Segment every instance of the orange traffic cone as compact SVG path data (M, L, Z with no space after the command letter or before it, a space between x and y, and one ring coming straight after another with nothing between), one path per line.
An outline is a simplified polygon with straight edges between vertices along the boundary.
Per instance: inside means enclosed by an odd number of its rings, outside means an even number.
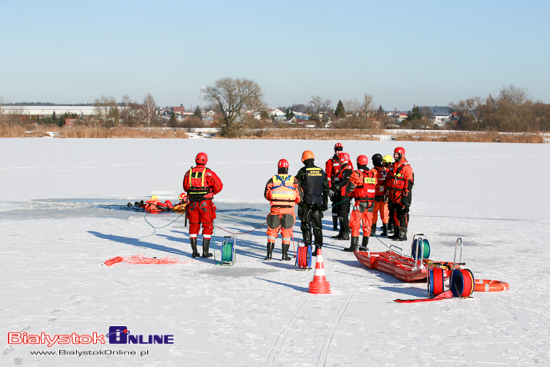
M313 281L309 285L309 292L315 294L330 294L330 283L326 280L323 261L321 248L318 248L317 251L316 264Z

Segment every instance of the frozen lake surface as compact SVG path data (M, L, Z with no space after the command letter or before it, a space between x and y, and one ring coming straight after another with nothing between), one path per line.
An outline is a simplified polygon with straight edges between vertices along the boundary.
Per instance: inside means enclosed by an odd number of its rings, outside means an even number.
M452 261L455 241L460 237L464 240L463 260L476 278L501 280L510 283L511 290L498 293L474 293L472 298L410 304L394 303L397 298L425 298L425 282L403 283L389 275L362 267L352 254L341 251L349 242L332 240L330 211L325 214L323 258L326 275L332 290L332 295L313 295L307 292L314 271L295 272L293 261L283 263L278 239L273 261L264 261L266 237L264 223L269 207L262 194L267 181L275 172L278 159L289 159L291 174L298 171L303 150L313 150L321 167L332 154L333 141L85 139L0 139L0 223L2 227L0 274L0 365L47 366L220 366L341 366L376 365L395 366L550 365L550 300L543 276L549 268L550 197L547 193L550 171L544 168L550 157L550 145L402 142L415 174L409 240L414 233L424 233L431 243L433 260ZM173 201L182 190L182 179L200 150L210 155L208 165L224 182L224 190L214 199L219 211L215 225L218 247L223 235L237 234L237 262L233 267L217 266L212 259L193 259L183 219L177 213L145 216L126 205L160 192ZM56 344L52 346L8 343L8 332L20 335L108 334L110 326L126 326L131 335L173 335L173 344ZM392 154L396 142L341 141L354 160L359 155ZM180 263L169 265L134 265L123 262L109 267L100 265L110 257L139 255L179 259ZM391 240L371 238L372 251L385 251ZM295 228L295 241L302 239L298 224ZM410 242L397 244L410 252Z

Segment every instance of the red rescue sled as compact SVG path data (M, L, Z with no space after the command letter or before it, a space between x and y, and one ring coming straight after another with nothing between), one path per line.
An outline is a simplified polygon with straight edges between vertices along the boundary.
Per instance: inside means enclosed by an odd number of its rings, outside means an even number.
M416 247L416 251L413 250L413 257L404 256L401 248L392 245L388 251L384 252L356 251L354 253L359 262L368 268L384 272L394 276L399 280L409 282L426 279L428 272L428 266L437 266L444 269L443 273L446 279L451 275L451 270L455 267L453 263L436 263L424 257L424 248ZM422 244L424 240L422 237L418 237L418 242L413 237L413 249L418 243ZM401 250L399 253L393 248Z

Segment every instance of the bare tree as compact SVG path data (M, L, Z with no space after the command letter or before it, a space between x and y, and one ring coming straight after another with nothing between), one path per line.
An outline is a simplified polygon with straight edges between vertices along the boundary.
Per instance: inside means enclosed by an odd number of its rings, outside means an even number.
M263 94L258 84L251 80L247 79L235 79L226 77L216 81L214 85L206 87L206 99L211 102L216 111L221 114L222 122L226 129L230 129L237 119L240 119L247 110L259 110L263 108L264 104L262 100Z
M515 87L513 84L508 87L502 87L499 91L498 99L502 100L506 100L517 106L524 104L528 100L528 96L526 88L520 87Z
M117 125L119 116L118 106L114 97L113 96L107 97L103 95L99 98L96 98L94 102L95 111L99 122L107 123L112 125L113 120L115 125Z
M373 101L373 97L371 94L365 93L364 95L363 102L361 105L361 111L367 115L367 116L371 116L373 115L375 106Z
M144 99L143 105L144 119L145 124L150 128L152 121L153 123L156 117L156 103L153 97L150 93L147 93L147 94Z
M356 96L354 99L344 100L345 109L346 111L354 114L358 114L361 110L361 103L357 100Z
M314 112L316 114L320 114L320 113L328 111L330 109L331 103L330 99L323 99L322 97L318 96L312 96L311 99L308 104Z

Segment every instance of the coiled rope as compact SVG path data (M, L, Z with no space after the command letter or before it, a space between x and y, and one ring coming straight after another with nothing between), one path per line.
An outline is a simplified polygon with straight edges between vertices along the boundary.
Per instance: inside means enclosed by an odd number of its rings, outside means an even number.
M305 269L310 267L310 261L309 263L310 257L308 260L308 255L311 256L309 253L310 251L310 246L300 246L298 247L297 256L297 263L300 268Z

